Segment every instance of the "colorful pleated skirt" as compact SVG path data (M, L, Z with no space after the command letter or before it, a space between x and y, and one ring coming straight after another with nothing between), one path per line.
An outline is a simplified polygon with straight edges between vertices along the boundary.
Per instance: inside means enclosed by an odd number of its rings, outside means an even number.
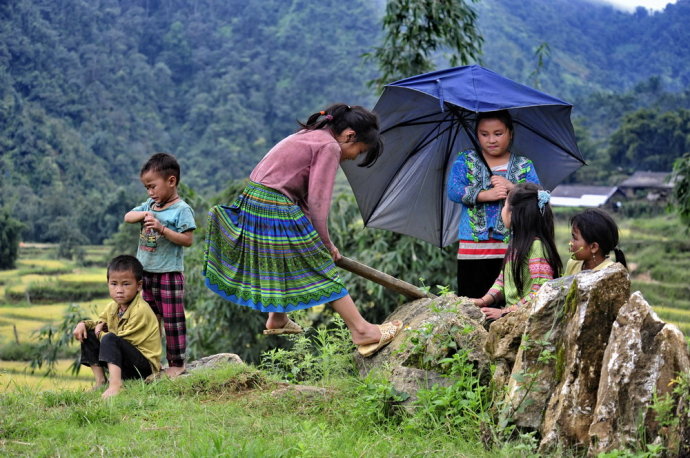
M232 206L215 206L209 211L204 270L206 286L226 300L264 312L288 312L311 307L336 300L347 295L347 290L339 277L331 256L310 221L298 206L281 193L258 183L250 182Z

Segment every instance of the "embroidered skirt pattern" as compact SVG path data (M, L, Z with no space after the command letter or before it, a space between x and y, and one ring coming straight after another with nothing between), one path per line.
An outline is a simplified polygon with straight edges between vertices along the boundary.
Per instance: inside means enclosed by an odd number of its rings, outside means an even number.
M281 193L258 183L250 182L232 206L215 206L209 211L204 270L205 281L208 288L227 300L265 312L288 312L311 307L341 298L349 294L339 277L331 256L311 223L299 207Z

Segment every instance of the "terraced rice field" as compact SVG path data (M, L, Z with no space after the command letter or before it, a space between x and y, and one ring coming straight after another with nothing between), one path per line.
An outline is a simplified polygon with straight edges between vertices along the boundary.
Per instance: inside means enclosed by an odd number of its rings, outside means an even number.
M0 272L0 347L17 344L36 344L40 330L49 325L59 323L71 302L66 301L47 304L34 304L26 292L32 285L43 284L71 285L76 286L83 285L92 289L102 287L102 297L77 303L85 317L94 317L108 303L105 268L101 267L76 267L67 261L51 259L46 259L56 250L50 245L32 245L20 248L20 256L16 269ZM39 387L45 389L87 387L91 385L91 373L82 369L78 377L73 376L69 370L72 360L60 360L55 368L56 374L47 378L45 367L32 371L27 361L9 361L0 359L0 392L23 386ZM104 256L106 250L102 247L93 247L86 250L95 260L99 253ZM7 300L10 295L15 299ZM73 349L77 352L76 344Z
M0 361L0 393L25 388L29 388L41 390L76 389L89 389L93 384L91 372L86 368L82 369L77 377L70 373L73 360L61 360L57 363L55 374L49 377L46 375L44 370L38 370L33 373L26 362L20 361Z

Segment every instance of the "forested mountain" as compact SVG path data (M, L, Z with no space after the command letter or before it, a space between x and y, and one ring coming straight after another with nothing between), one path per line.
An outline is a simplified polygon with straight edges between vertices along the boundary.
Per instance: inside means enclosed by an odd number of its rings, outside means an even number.
M664 11L652 12L641 7L631 14L614 8L606 4L582 0L483 0L478 3L481 31L484 38L484 64L498 72L522 82L541 85L543 90L567 98L589 94L595 91L608 91L623 92L654 76L659 76L662 85L670 91L684 90L690 82L690 68L687 64L690 57L690 29L686 26L690 20L690 0L680 0L667 6ZM534 52L541 43L547 43L550 52L538 77L534 75L537 62Z
M114 231L124 212L144 196L138 186L138 169L152 152L167 151L177 155L183 168L182 182L209 193L226 187L228 180L243 177L272 143L296 127L295 121L337 100L370 105L373 99L365 84L375 73L362 65L361 56L375 42L378 26L373 7L365 0L338 1L232 0L16 0L0 3L0 166L2 173L0 205L9 205L16 218L29 223L25 239L51 241L69 236L79 240L99 241Z
M383 1L289 0L14 0L0 3L0 205L25 224L24 240L98 242L114 232L124 213L145 196L138 180L138 169L151 152L164 151L177 155L183 168L182 182L207 196L225 188L229 180L243 177L274 142L294 129L296 121L332 102L344 101L372 106L377 96L365 83L376 76L375 64L361 58L379 42ZM576 104L584 148L597 155L627 112L651 106L673 109L690 107L688 93L683 91L688 81L690 0L680 0L659 14L639 10L633 15L582 0L482 0L476 4L484 41L481 63L520 82L533 85ZM550 49L540 68L533 51L544 42Z

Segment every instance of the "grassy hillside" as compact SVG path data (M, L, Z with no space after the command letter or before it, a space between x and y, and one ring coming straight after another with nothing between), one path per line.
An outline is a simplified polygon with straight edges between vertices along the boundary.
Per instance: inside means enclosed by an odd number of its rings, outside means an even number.
M59 323L69 304L77 303L85 316L95 316L108 301L104 267L106 254L104 247L86 247L87 258L96 265L88 268L78 267L67 261L55 259L55 245L28 245L21 248L18 269L0 272L0 372L7 369L2 359L17 359L18 354L28 360L27 354L35 343L39 330L49 325ZM686 335L690 337L690 288L687 284L686 273L690 267L690 243L686 239L685 230L674 214L640 219L619 219L621 234L620 246L626 254L631 272L632 290L639 290L661 318L678 326ZM576 209L557 209L557 245L565 263L570 232L567 219ZM453 285L455 272L451 272L445 285ZM69 352L76 354L78 348L74 345ZM86 292L82 298L80 291ZM11 369L16 372L16 364Z
M423 390L413 412L398 407L406 396L394 390L382 375L372 374L363 380L357 374L352 356L354 349L341 322L340 328L310 330L308 335L289 338L293 345L265 353L258 367L237 365L210 371L197 371L188 377L144 383L128 382L123 393L104 403L97 392L89 392L90 372L84 371L76 377L69 374L70 360L59 361L56 376L45 377L43 369L32 374L26 361L0 361L0 453L10 455L82 456L91 454L141 456L176 454L182 456L343 456L434 456L489 457L536 456L536 441L530 434L522 434L496 421L495 392L482 388L462 357L446 364L458 382L446 389ZM690 265L690 254L679 221L671 215L651 218L621 220L622 246L629 258L634 289L640 289L659 314L688 332L690 317L684 273ZM54 246L22 247L18 270L0 272L4 296L0 296L0 346L4 352L13 345L15 325L20 342L34 342L36 329L59 320L68 303L35 304L7 299L7 292L23 288L30 293L37 282L74 282L88 289L97 281L106 292L102 267L83 270L66 262L53 260ZM558 213L558 247L565 248L569 236L568 211ZM105 297L81 303L85 313L102 307ZM579 456L580 449L554 451L553 456ZM88 248L94 259L105 254L101 248ZM315 387L301 394L294 383ZM646 450L643 441L633 446L638 453Z

